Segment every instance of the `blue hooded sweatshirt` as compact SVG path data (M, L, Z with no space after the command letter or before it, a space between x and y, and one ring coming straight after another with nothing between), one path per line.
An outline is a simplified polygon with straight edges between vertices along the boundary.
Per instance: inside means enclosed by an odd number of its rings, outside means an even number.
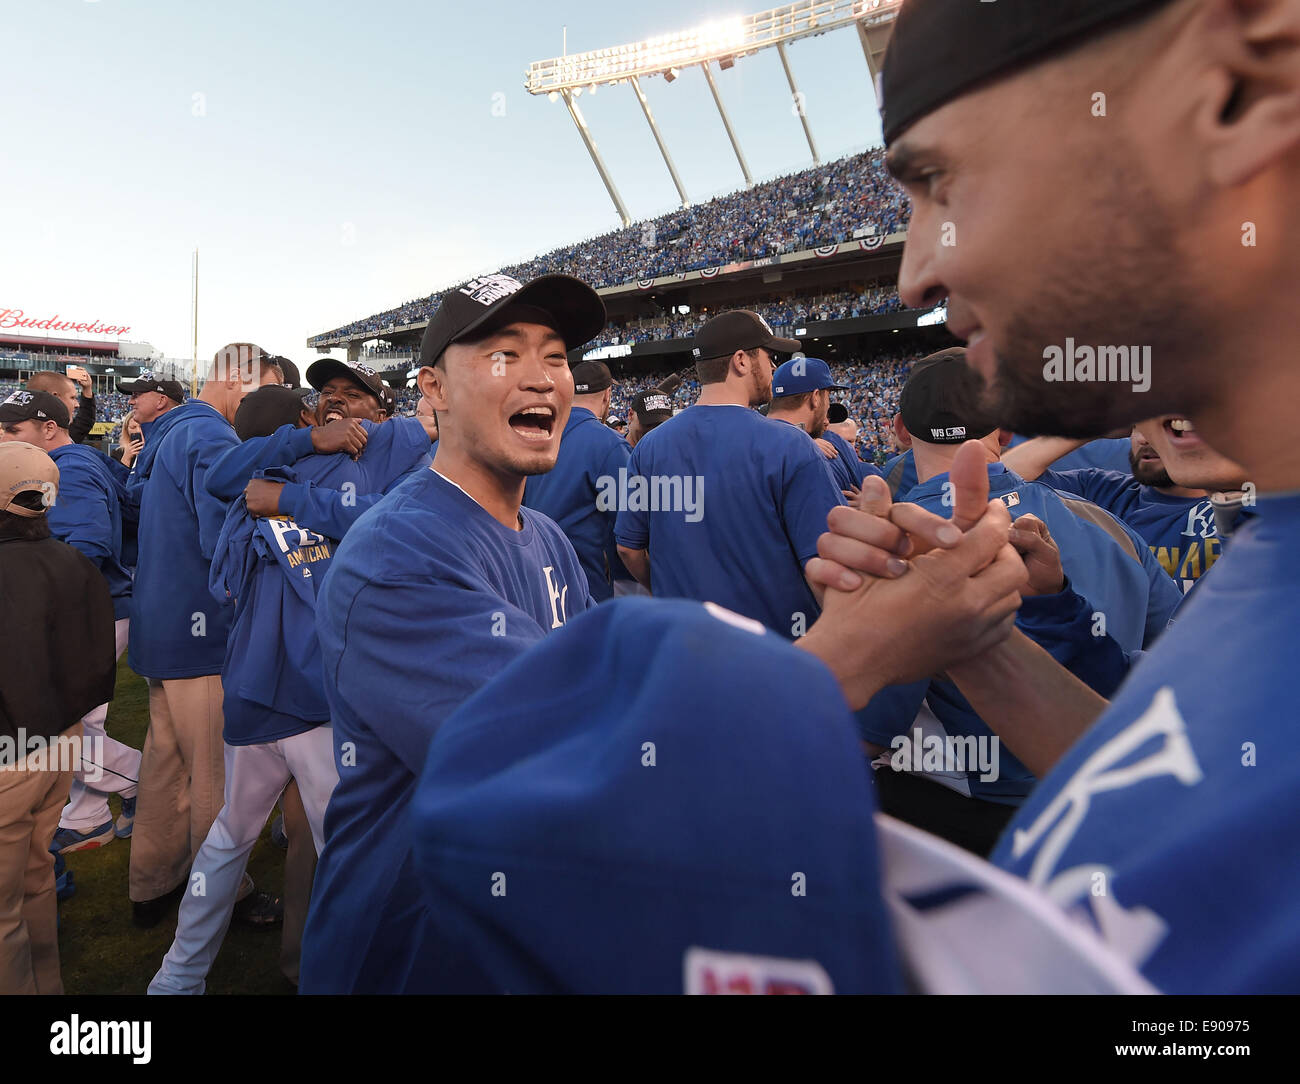
M113 601L115 621L128 617L132 588L131 577L123 562L123 511L124 489L107 456L85 445L70 444L49 453L60 471L57 498L48 511L48 523L54 537L78 549L94 563L107 581Z
M203 482L207 469L222 453L239 442L233 426L211 405L193 398L143 426L145 443L132 472L127 492L139 505L139 550L131 611L129 664L136 673L153 679L177 679L221 673L232 607L218 604L209 591L210 565L226 514L226 504L208 493Z

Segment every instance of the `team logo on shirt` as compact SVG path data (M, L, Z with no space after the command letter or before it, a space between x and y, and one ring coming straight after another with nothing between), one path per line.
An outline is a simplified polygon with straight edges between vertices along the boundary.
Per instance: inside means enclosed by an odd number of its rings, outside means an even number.
M1171 687L1160 688L1143 714L1093 752L1028 828L1014 830L1011 855L1020 859L1037 849L1027 875L1029 881L1042 887L1061 907L1087 906L1102 936L1134 963L1141 965L1163 938L1168 928L1163 919L1145 907L1124 908L1115 898L1114 891L1097 892L1098 879L1107 884L1114 876L1109 866L1093 863L1058 869L1059 863L1088 816L1094 797L1166 777L1191 788L1204 779ZM1132 754L1158 741L1159 746L1135 760Z
M553 620L551 629L562 627L564 622L568 585L556 585L552 575L555 566L544 566L543 571L546 579Z

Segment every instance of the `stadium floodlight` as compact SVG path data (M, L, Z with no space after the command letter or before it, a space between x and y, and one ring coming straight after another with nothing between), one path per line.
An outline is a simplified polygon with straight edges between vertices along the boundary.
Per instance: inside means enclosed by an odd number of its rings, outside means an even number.
M701 66L748 186L754 183L709 66L716 63L722 71L734 67L737 60L769 47L778 50L815 165L820 163L803 99L797 87L786 50L787 43L852 25L856 27L874 86L893 23L904 0L797 0L782 6L753 14L717 20L688 31L665 34L620 46L564 55L530 64L524 86L531 95L562 96L625 225L631 222L603 162L594 153L594 143L573 102L582 88L593 90L596 83L632 82L685 208L689 204L661 138L654 125L638 82L640 77L663 76L668 84L676 81L687 66Z

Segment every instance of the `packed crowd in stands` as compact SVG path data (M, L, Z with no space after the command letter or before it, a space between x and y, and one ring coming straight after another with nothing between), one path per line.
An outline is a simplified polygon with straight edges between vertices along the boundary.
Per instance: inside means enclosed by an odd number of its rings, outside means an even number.
M906 229L911 205L883 168L883 150L876 149L788 175L688 208L682 209L500 269L502 273L526 281L541 274L561 272L576 275L598 288L669 274L726 265L849 240L864 229L884 237ZM317 336L313 341L403 326L428 318L441 298L438 292Z
M798 295L792 294L763 303L752 303L745 306L765 317L773 327L788 327L809 322L846 319L898 311L904 308L894 284L874 284L863 288L840 290L825 294ZM653 319L610 324L591 346L629 344L687 338L711 315L707 310L682 315L675 314Z

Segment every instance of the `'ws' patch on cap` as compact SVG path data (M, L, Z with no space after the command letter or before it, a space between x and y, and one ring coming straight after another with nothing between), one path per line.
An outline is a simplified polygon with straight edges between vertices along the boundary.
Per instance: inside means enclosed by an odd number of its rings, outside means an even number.
M822 966L813 960L799 960L721 952L692 947L684 955L684 993L691 995L753 995L834 994L830 978Z

